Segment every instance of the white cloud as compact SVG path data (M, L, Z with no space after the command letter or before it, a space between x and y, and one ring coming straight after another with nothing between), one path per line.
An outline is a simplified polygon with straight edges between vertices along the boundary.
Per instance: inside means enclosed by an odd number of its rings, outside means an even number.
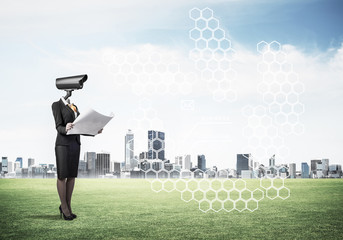
M165 124L170 143L167 147L167 155L172 161L175 154L186 151L174 140L184 138L185 130L193 124L200 123L199 116L232 116L233 120L233 133L231 128L224 130L231 133L228 143L232 148L230 152L215 151L210 154L213 163L225 168L229 160L224 156L230 155L230 161L235 161L233 156L241 150L241 146L245 144L245 140L240 136L241 132L238 128L245 124L236 122L245 120L240 116L233 116L231 114L240 114L240 108L246 104L258 105L262 96L257 91L257 86L261 79L261 75L257 74L256 65L260 60L260 56L256 54L240 48L237 52L237 60L234 66L238 74L237 81L238 101L232 104L226 103L221 104L213 101L204 81L198 81L194 86L194 92L185 98L196 99L197 111L186 120L178 109L168 107L174 106L175 102L183 98L178 94L174 96L169 94L146 96L155 100L164 100L162 105L154 103L154 107ZM298 162L310 160L314 156L321 156L325 153L334 158L338 159L339 153L326 153L333 148L341 137L331 142L327 142L315 148L318 144L313 137L314 134L323 137L334 134L341 127L337 125L331 126L325 122L316 120L316 115L327 114L334 116L335 112L316 109L317 104L335 104L342 100L342 95L336 97L334 103L330 97L323 99L323 93L329 94L341 91L342 87L342 48L338 49L334 56L327 61L323 61L321 56L327 53L323 53L316 55L307 55L293 46L287 45L283 49L287 53L288 61L293 64L295 70L299 75L300 81L305 83L305 94L300 98L305 104L306 113L300 117L300 121L304 123L306 128L306 133L299 138L303 144L294 145L291 140L293 137L286 139L291 149L290 161ZM115 80L101 60L109 53L116 55L120 54L126 55L134 50L141 54L148 46L136 46L129 49L122 49L110 48L80 52L71 50L66 56L70 56L74 59L83 59L79 62L63 58L58 60L57 64L76 69L88 66L94 78L89 80L85 89L90 86L94 92L102 92L103 101L116 107L117 101L114 96L125 99L125 95L133 97L127 100L124 105L118 108L117 115L124 118L119 119L111 129L115 132L121 134L102 136L102 140L95 145L91 144L92 139L85 140L90 147L101 149L101 145L108 146L104 148L115 154L120 162L123 157L122 146L125 133L128 126L127 122L139 107L138 101L141 97L133 95L130 86L122 87L113 85L105 90L102 85L108 86L108 82ZM166 48L159 46L149 45L148 49L167 54L173 53L180 57L188 57L185 53L175 49ZM138 141L142 141L140 151L144 150L145 140L144 134L136 141L138 146ZM171 137L176 144L171 154ZM198 152L203 152L204 144L200 144ZM204 137L200 131L194 138ZM93 82L97 76L102 76L97 82ZM182 120L182 129L177 119ZM305 147L313 150L304 152ZM206 105L201 104L206 100ZM182 59L187 63L188 59ZM184 130L179 132L178 128ZM339 117L343 117L340 112ZM87 94L83 91L82 95ZM313 124L318 123L317 127ZM232 163L230 167L234 167Z
M126 39L125 32L142 32L147 29L160 28L166 29L183 27L188 8L209 3L214 4L214 1L172 1L162 2L157 0L143 1L106 1L66 1L50 2L38 1L3 1L0 10L0 34L2 38L12 37L16 39L37 38L40 42L48 37L47 46L37 44L39 51L45 56L35 55L40 61L36 66L34 60L27 63L28 68L32 68L38 76L30 76L38 86L44 86L46 96L43 100L47 102L59 92L53 86L53 73L60 74L56 77L86 73L90 76L82 91L75 91L72 98L80 107L91 106L106 114L111 111L115 111L116 117L102 135L93 139L84 138L83 150L109 150L121 161L123 157L123 140L129 120L138 108L141 97L134 94L129 84L119 85L115 84L116 79L110 73L107 65L103 63L103 58L106 53L114 55L121 54L125 55L134 49L140 56L148 46L130 46L130 49L115 48L110 45L106 48L94 48L84 47L85 51L76 50L76 47L61 47L64 38L69 40L76 36L90 46L96 40L97 32L115 33L119 39ZM307 133L302 139L305 145L294 146L292 158L298 161L309 160L310 152L302 153L304 148L315 146L313 153L319 155L319 148L323 152L332 152L332 146L337 146L337 142L342 142L341 136L329 140L322 146L318 146L314 136L324 138L342 130L341 125L330 124L330 121L318 121L318 115L329 115L329 118L342 118L342 113L319 109L313 110L317 105L336 106L342 104L342 91L343 47L337 50L323 53L317 52L308 55L293 46L285 45L284 48L301 81L305 83L306 90L302 99L306 104L306 112L303 121L308 126ZM153 99L156 110L167 126L167 136L173 136L177 145L177 140L202 117L231 116L235 122L242 120L240 116L232 116L240 113L240 108L246 104L261 104L261 96L257 91L257 85L262 77L256 72L256 65L261 57L235 42L237 56L234 68L238 74L235 87L238 92L238 101L232 104L214 102L204 81L195 81L192 94L154 94L146 96ZM4 120L6 124L1 126L0 145L2 149L1 154L7 151L16 152L18 147L45 160L39 149L31 144L25 145L26 141L34 142L43 148L48 160L53 162L54 156L53 147L44 141L49 138L53 142L55 135L52 122L51 113L46 104L40 105L41 98L27 94L27 89L16 89L19 101L26 101L20 107L45 109L29 120L43 118L43 128L47 134L43 141L36 132L40 128L32 122L24 123L27 117L23 116L22 123L18 123L15 135L7 126L13 126L8 118ZM191 68L191 62L185 57L189 54L178 49L153 45L148 48L166 55L176 55L178 60ZM195 99L196 110L192 113L179 112L179 101L183 99ZM4 92L1 100L4 110L13 117L14 107L10 105L12 94ZM241 125L235 126L236 130L232 138L237 146L245 141L239 135ZM224 167L228 160L221 151L216 156ZM23 81L29 78L23 73L15 76ZM238 151L236 146L231 145L231 157ZM41 62L49 62L49 69L43 69ZM338 159L340 153L336 150L333 156ZM201 132L193 138L202 137ZM31 148L38 151L32 153ZM174 23L180 21L180 26ZM56 36L56 42L51 42ZM178 10L185 7L185 11ZM45 117L48 113L50 118Z

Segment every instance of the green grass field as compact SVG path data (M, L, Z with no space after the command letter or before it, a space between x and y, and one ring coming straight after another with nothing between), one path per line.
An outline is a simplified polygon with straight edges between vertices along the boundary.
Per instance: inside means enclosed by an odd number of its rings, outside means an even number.
M276 199L272 201L266 198L260 201L258 210L253 212L245 211L241 212L235 211L229 212L221 211L217 213L212 211L204 213L199 210L198 203L194 201L187 203L181 200L179 192L175 191L170 193L164 192L155 193L151 190L149 182L144 180L118 179L77 179L73 199L73 210L79 217L72 221L60 220L58 208L59 204L55 179L0 179L1 228L0 239L343 239L343 179L322 179L286 180L284 185L291 190L291 196L287 200ZM251 179L249 186L258 186L259 182Z

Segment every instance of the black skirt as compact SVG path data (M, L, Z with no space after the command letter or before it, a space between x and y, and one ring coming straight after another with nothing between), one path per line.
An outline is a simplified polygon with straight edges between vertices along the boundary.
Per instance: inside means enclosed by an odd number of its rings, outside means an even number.
M57 174L59 179L68 178L73 178L77 177L79 161L80 151L80 143L79 145L76 141L74 142L73 142L68 145L59 145L55 146L56 163L57 169Z

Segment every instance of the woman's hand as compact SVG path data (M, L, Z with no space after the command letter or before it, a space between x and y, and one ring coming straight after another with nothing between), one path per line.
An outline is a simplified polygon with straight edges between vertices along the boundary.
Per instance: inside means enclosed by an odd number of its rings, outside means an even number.
M100 129L98 132L98 134L101 134L103 130L104 129Z
M67 123L66 128L66 130L67 132L73 128L74 124L72 123Z

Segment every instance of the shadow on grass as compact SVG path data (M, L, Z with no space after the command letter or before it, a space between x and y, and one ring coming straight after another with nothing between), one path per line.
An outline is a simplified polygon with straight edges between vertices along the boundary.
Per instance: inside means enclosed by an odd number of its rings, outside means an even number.
M34 215L28 216L25 218L30 219L40 219L49 220L56 221L64 219L59 217L61 216L59 214L55 214L53 215Z

